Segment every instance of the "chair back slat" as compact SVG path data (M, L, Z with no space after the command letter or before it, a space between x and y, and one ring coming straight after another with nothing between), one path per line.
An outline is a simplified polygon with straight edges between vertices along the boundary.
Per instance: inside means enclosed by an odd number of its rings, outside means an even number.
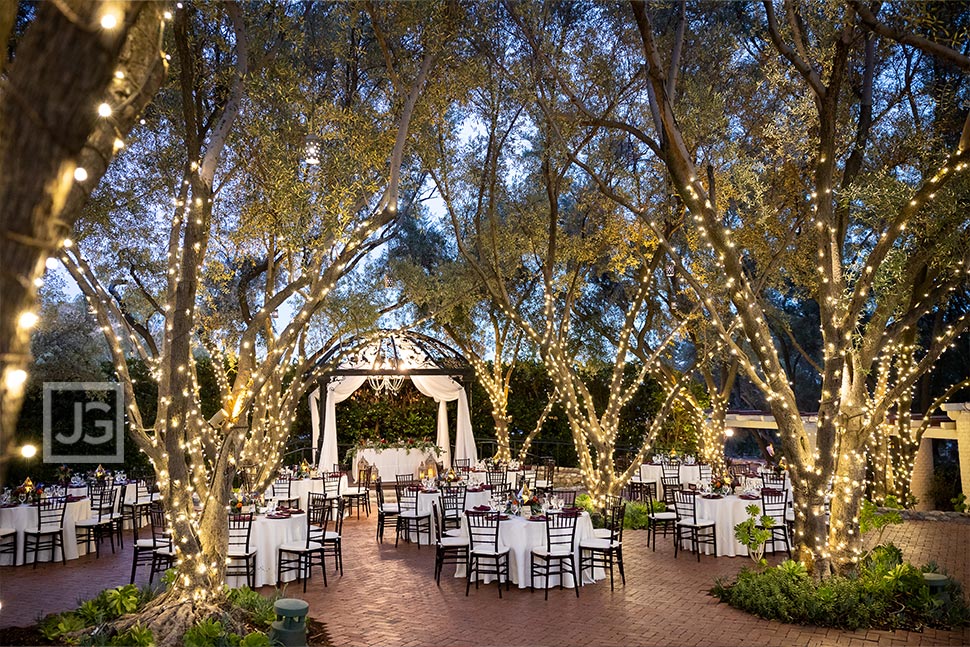
M503 468L502 469L486 470L486 481L489 485L496 486L505 486L507 479L507 470Z
M342 477L342 472L332 472L324 475L324 486L325 492L329 498L336 498L340 496L340 488Z
M664 478L675 479L678 484L680 481L680 469L681 463L677 460L673 460L662 463L662 473Z
M770 488L779 490L783 490L787 489L787 471L783 471L780 475L772 473L762 473L761 477L763 488Z
M563 512L561 513L547 515L546 519L547 549L551 552L573 552L577 522L579 514L575 512Z
M677 490L674 494L675 507L678 519L690 523L696 523L696 493L686 490Z
M253 514L242 514L230 515L229 520L229 546L230 552L249 553Z
M289 478L279 478L272 483L272 490L273 498L278 499L286 499L291 497L291 482Z
M163 505L160 501L154 501L149 508L148 513L152 536L153 548L167 547L171 545L171 541L168 535L167 521Z
M459 520L465 509L466 497L466 488L462 485L448 485L446 484L441 486L442 513L446 517Z
M419 487L413 484L406 484L396 483L395 488L399 508L401 512L416 512L418 495L420 490Z
M786 520L786 512L788 505L788 493L786 489L779 490L763 489L761 493L762 510L763 514L772 518L776 527L784 527Z
M497 552L499 548L499 525L501 520L499 515L493 512L477 511L470 510L465 512L468 526L470 545L471 549Z
M66 510L66 498L62 497L54 497L45 499L35 504L37 512L37 522L36 531L41 533L58 531L62 528Z

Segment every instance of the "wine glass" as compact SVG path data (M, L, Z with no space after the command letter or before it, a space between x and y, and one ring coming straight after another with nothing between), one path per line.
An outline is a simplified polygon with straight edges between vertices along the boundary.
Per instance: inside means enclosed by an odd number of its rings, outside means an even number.
M24 504L24 503L26 499L26 494L21 492L18 496L20 504Z

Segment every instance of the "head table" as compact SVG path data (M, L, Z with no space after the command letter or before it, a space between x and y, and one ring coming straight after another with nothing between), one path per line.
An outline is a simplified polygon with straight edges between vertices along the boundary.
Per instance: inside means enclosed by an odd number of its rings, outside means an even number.
M354 460L354 474L358 473L361 460L377 469L372 475L372 479L381 478L384 483L393 483L397 474L409 474L417 476L421 465L430 459L437 462L438 458L435 450L411 449L361 449L356 452Z

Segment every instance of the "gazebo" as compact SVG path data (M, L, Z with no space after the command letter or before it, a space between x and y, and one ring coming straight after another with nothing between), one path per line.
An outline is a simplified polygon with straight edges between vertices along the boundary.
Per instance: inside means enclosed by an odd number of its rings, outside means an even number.
M472 432L466 384L474 377L474 371L468 361L456 350L436 339L414 331L396 331L380 330L376 334L364 337L355 336L342 340L326 351L320 358L319 387L309 395L311 417L314 458L321 471L329 471L332 465L338 463L336 404L346 399L367 382L377 391L397 392L404 379L410 379L417 390L438 402L436 443L442 450L440 461L447 468L451 467L452 457L446 402L457 401L457 424L454 457L477 462L477 451ZM322 439L320 435L320 418L324 420ZM321 404L321 389L326 395Z

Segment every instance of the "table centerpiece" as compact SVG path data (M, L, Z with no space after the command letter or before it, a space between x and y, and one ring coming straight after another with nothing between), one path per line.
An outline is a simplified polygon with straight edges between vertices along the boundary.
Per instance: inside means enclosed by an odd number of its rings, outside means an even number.
M518 492L510 494L506 505L506 513L527 517L540 514L542 510L541 504L537 496L531 493L526 483L522 487Z

